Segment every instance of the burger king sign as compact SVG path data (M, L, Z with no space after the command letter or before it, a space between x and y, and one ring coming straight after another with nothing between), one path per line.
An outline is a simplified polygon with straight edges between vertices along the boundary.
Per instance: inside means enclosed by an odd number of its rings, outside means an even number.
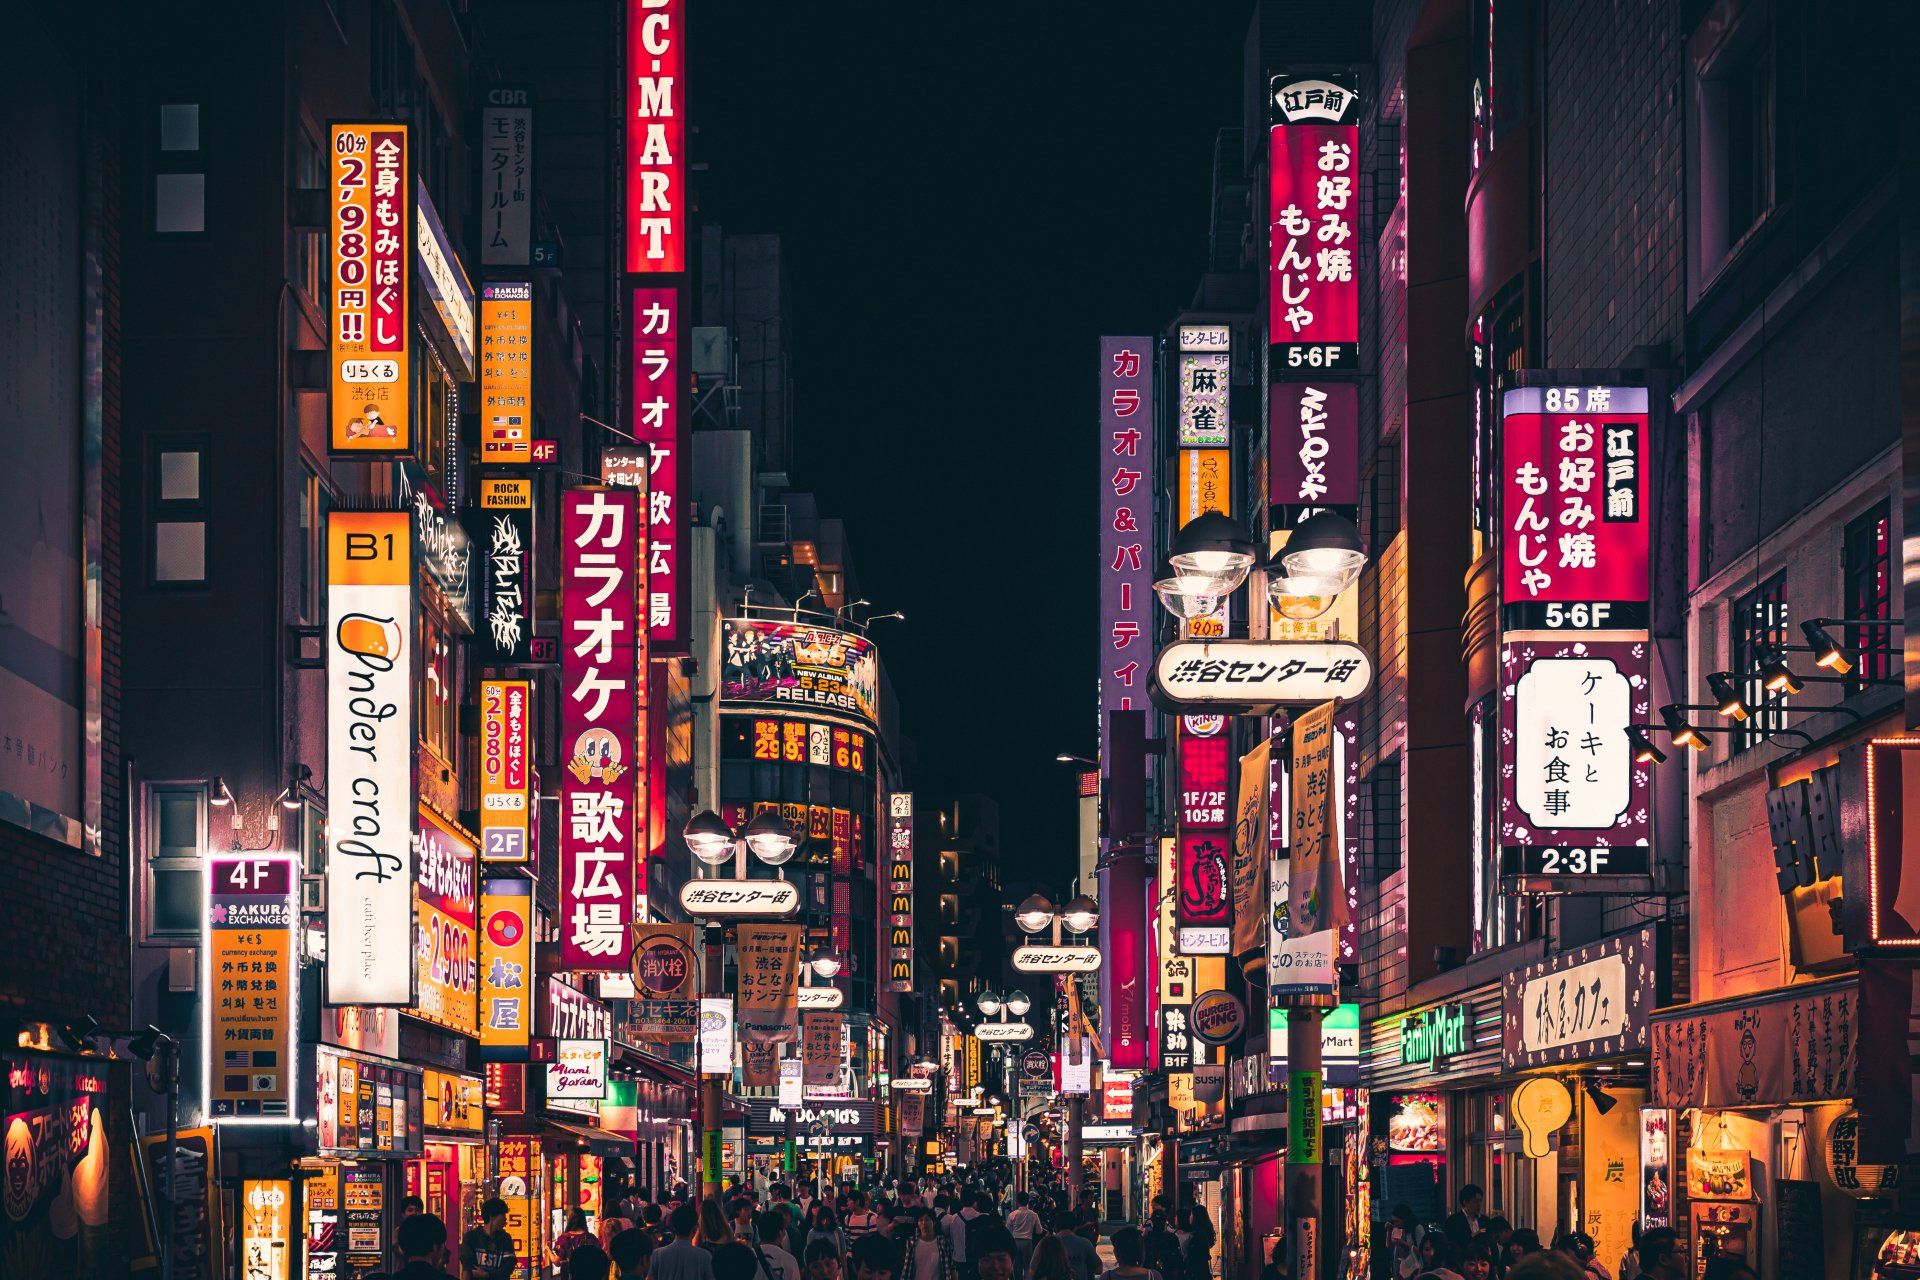
M1194 1002L1189 1013L1189 1022L1193 1035L1204 1044L1223 1045L1239 1039L1244 1029L1246 1020L1244 1007L1239 999L1226 991L1217 990L1204 993Z

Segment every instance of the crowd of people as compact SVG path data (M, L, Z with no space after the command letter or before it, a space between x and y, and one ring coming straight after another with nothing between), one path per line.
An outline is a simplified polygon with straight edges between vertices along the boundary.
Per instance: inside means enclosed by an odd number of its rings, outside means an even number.
M658 1201L641 1189L616 1198L599 1223L577 1210L527 1274L559 1280L987 1280L1211 1280L1216 1231L1204 1207L1157 1202L1144 1227L1127 1225L1111 1233L1112 1266L1099 1254L1100 1224L1095 1210L1073 1208L1052 1188L1020 1193L992 1182L901 1182L870 1191L842 1186L817 1193L776 1181L759 1194L737 1181L722 1195L696 1199L683 1184ZM456 1256L449 1256L445 1223L410 1198L394 1235L402 1265L389 1280L511 1280L521 1263L506 1225L508 1205L496 1197L480 1205L480 1223L464 1233Z
M1407 1204L1395 1205L1385 1233L1391 1280L1684 1280L1691 1275L1683 1242L1672 1228L1633 1229L1631 1246L1612 1270L1598 1255L1594 1237L1578 1230L1561 1233L1548 1247L1530 1227L1515 1228L1505 1216L1487 1214L1483 1189L1470 1183L1461 1189L1458 1208L1441 1222L1421 1225ZM1758 1280L1745 1259L1725 1256L1708 1260L1703 1280Z

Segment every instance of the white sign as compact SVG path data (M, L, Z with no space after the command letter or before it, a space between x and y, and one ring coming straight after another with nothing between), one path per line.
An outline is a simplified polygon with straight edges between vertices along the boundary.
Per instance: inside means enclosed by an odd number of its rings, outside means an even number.
M596 1039L560 1039L555 1041L555 1060L547 1065L547 1098L563 1100L604 1100L606 1093L609 1041Z
M1633 691L1630 678L1607 658L1542 658L1534 660L1513 687L1514 802L1537 828L1548 830L1613 828L1632 802L1633 763L1627 730L1632 723Z
M1225 447L1229 442L1229 422L1228 401L1230 386L1229 354L1223 349L1198 352L1183 352L1178 359L1178 442L1181 447Z
M1060 946L1024 945L1014 951L1012 961L1014 968L1022 972L1047 972L1092 973L1100 968L1102 957L1097 947L1089 945Z
M604 973L599 975L598 992L601 999L619 998L624 999L632 999L636 997L635 985L631 973Z
M1181 954L1190 956L1211 955L1226 955L1231 953L1231 928L1224 926L1191 926L1178 928L1176 936L1176 945Z
M700 1071L705 1074L726 1075L731 1073L733 1066L733 1043L734 1039L733 1006L731 998L702 998L699 1002L699 1029Z
M1336 955L1337 951L1337 930L1324 930L1298 938L1281 939L1279 948L1269 955L1269 987L1271 996L1327 994L1337 991Z
M798 1058L783 1058L779 1063L778 1102L781 1107L801 1107L804 1097L804 1063Z
M481 127L481 262L483 266L529 266L532 239L533 115L530 89L503 86L488 89Z
M982 1042L1006 1042L1031 1040L1033 1033L1032 1027L1023 1022L983 1022L974 1032L975 1037Z
M414 733L412 526L407 513L337 513L330 518L328 616L326 642L328 693L327 775L332 802L328 824L326 1004L410 1006L414 1001L413 793Z
M1627 1022L1629 981L1625 956L1617 952L1591 961L1532 978L1523 984L1520 995L1520 1051L1535 1052L1620 1036ZM1585 1017L1567 1015L1577 1004L1589 1011Z
M1229 350L1231 342L1231 328L1225 325L1182 325L1178 332L1179 350L1183 352L1224 352Z
M1107 1123L1109 1124L1083 1124L1081 1131L1082 1141L1130 1141L1140 1136L1140 1131L1129 1124Z
M1163 648L1155 660L1152 687L1164 709L1184 711L1211 709L1250 715L1254 710L1290 705L1313 705L1339 698L1352 699L1370 688L1374 670L1364 648L1345 642L1266 640L1183 640Z
M890 1083L893 1090L902 1092L923 1093L931 1092L932 1086L932 1080L922 1077L897 1077L892 1079Z
M800 986L798 990L798 1008L803 1011L812 1010L829 1010L841 1008L844 1004L844 994L839 988L831 986Z
M794 914L801 904L798 886L782 880L692 879L683 884L679 894L681 905L695 918L777 918Z
M1065 1094L1091 1094L1093 1057L1091 1043L1083 1040L1080 1045L1079 1062L1073 1062L1070 1047L1060 1050L1061 1092Z

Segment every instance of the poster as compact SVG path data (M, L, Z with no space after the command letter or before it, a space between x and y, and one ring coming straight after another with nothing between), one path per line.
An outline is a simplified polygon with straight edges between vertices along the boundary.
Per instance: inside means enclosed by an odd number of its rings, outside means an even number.
M818 625L754 618L726 619L722 641L721 699L725 709L758 706L781 710L810 710L836 712L875 725L879 711L879 666L873 644L863 636Z
M793 1032L798 1011L798 980L800 953L806 932L802 926L793 925L741 923L737 928L738 1007L742 1038L787 1039Z
M494 877L481 882L479 943L480 953L478 1005L481 1057L488 1060L512 1060L526 1057L532 1025L533 940L532 881L516 877Z
M332 450L343 453L407 453L415 446L410 411L411 388L409 341L413 325L411 305L415 206L409 156L409 126L396 123L336 123L331 126L330 212L332 323L329 346Z
M1296 717L1293 730L1292 819L1289 829L1289 937L1296 938L1339 927L1345 922L1346 910L1338 836L1333 711L1329 702Z
M842 1054L842 1016L834 1012L808 1012L803 1015L803 1084L810 1088L830 1087L837 1084Z
M306 1264L306 1280L328 1280L340 1274L340 1251L344 1244L340 1210L340 1167L331 1163L317 1163L303 1169L305 1175L300 1184L303 1206L304 1257Z
M733 1070L735 1037L734 1004L730 998L703 998L699 1002L699 1070L705 1074L730 1076Z
M241 1222L239 1280L291 1280L293 1183L285 1179L244 1179L241 1184L239 1206Z
M629 1007L637 1035L645 1042L692 1042L696 1035L699 970L700 927L696 925L647 925L637 928L632 970L638 998Z
M330 1004L411 1005L413 1001L412 934L412 847L415 683L413 677L414 559L412 525L407 512L335 512L328 517L327 770L331 793L361 798L328 824L326 1000Z
M294 1118L294 1031L299 980L295 938L297 873L291 855L242 853L208 856L206 990L211 994L204 1053L208 1114L219 1120L246 1119L288 1121Z
M478 984L475 859L475 846L449 823L423 806L420 810L416 857L417 865L417 1016L457 1032L472 1034L477 1030Z
M0 1055L0 1069L4 1069L5 1215L0 1217L0 1275L39 1275L94 1278L114 1275L109 1227L111 1151L106 1130L107 1084L103 1061L11 1049Z
M1234 857L1232 868L1233 912L1232 952L1252 974L1264 971L1269 918L1268 885L1269 861L1271 741L1265 738L1239 760L1239 782L1235 802Z

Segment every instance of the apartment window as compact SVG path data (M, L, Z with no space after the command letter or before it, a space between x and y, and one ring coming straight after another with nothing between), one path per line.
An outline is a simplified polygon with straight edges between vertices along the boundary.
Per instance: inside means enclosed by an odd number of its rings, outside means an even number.
M326 263L325 231L321 228L296 226L289 229L289 277L310 303L324 315L329 301L323 282ZM303 124L295 129L292 184L296 190L322 190L325 185L324 151L319 141Z
M1782 719L1772 708L1783 704L1782 696L1768 693L1758 670L1764 655L1787 643L1788 611L1784 595L1784 574L1775 574L1735 601L1730 622L1732 667L1750 713L1748 719L1737 723L1731 736L1734 752L1743 752L1761 743Z
M1843 538L1843 615L1850 619L1889 619L1891 615L1891 543L1890 506L1885 501L1847 525ZM1850 697L1868 688L1868 681L1889 679L1892 672L1892 635L1889 626L1846 626L1843 643L1856 655L1844 687Z
M204 441L162 441L153 442L151 457L149 499L149 578L154 586L200 586L207 581L208 478L206 474L207 451Z
M1404 861L1402 823L1401 766L1399 759L1395 757L1378 763L1365 782L1359 821L1363 842L1372 866L1371 882L1377 884L1401 868Z
M1396 434L1381 440L1366 482L1365 491L1368 544L1370 552L1376 557L1396 538L1401 526L1401 474L1400 437Z
M153 783L146 788L146 941L162 941L199 938L202 929L203 851L207 845L208 797L205 783Z
M160 103L155 110L153 152L153 232L165 235L195 235L205 233L206 157L202 135L199 103Z
M1703 21L1694 37L1693 59L1697 144L1694 211L1700 282L1704 285L1725 264L1749 233L1766 218L1778 199L1778 152L1775 123L1775 48L1762 6L1756 5L1729 21Z

